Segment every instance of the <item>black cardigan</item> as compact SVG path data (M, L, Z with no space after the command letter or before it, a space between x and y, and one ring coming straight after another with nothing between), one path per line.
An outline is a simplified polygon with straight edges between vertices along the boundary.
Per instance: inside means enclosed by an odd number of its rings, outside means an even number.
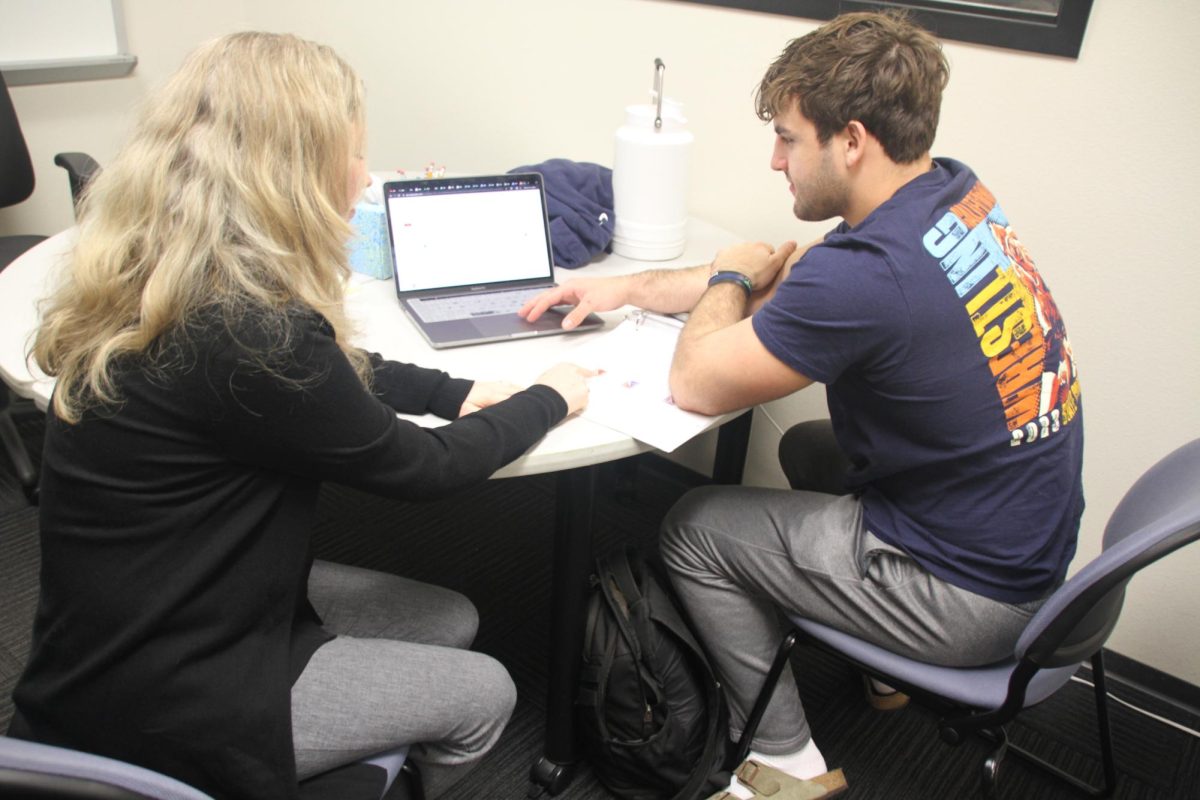
M564 398L547 386L534 386L501 403L438 428L423 428L397 418L396 411L455 417L472 383L439 372L374 357L374 395L363 388L322 317L310 311L293 313L282 327L254 318L228 324L214 314L164 344L154 371L131 359L118 373L120 405L86 413L79 424L67 425L50 413L47 424L41 490L42 590L35 622L32 657L14 693L16 712L10 734L128 760L168 774L220 798L295 798L297 790L290 720L290 688L317 647L330 639L305 597L311 558L311 530L320 482L327 480L398 499L432 498L485 480L498 468L522 454L567 413ZM286 344L265 364L257 349Z

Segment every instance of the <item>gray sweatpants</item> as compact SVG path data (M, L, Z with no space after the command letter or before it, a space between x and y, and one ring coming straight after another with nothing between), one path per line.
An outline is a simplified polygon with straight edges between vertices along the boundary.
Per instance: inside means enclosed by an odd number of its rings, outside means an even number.
M384 573L319 561L313 567L308 584L309 598L329 629L339 637L318 649L291 690L293 734L298 774L301 779L407 744L410 757L420 766L427 794L432 798L463 776L497 741L515 706L516 690L505 668L489 656L468 650L478 627L477 611L468 599L457 592Z
M921 660L948 665L976 665L996 661L1011 653L1016 640L1041 601L1016 606L985 598L935 578L900 551L864 530L861 505L856 498L804 491L740 487L701 487L686 494L667 515L662 528L661 550L673 584L713 658L730 702L732 738L738 738L786 630L778 610L804 616ZM792 753L807 744L811 735L790 669L785 670L753 741L754 750L770 755Z

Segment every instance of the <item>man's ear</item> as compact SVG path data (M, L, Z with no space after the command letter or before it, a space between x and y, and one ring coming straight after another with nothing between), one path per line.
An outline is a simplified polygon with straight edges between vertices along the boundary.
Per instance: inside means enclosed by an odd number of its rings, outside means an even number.
M870 135L859 120L851 120L842 131L843 145L843 154L847 168L852 169L860 163L864 155L867 144L867 140Z

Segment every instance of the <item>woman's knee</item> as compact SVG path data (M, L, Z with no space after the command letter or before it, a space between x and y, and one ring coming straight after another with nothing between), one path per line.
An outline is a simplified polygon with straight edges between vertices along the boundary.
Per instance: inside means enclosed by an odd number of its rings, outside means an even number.
M493 718L497 721L500 728L504 727L511 716L517 700L517 690L509 672L500 662L491 657L486 657L488 663L487 670L489 674L487 680L488 689L486 693L490 700L486 705L491 709Z
M328 628L335 633L362 638L385 638L459 648L469 647L474 640L479 624L478 612L470 599L457 591L384 572L316 561L309 582L309 598Z
M511 718L517 699L517 691L514 683L506 668L497 660L484 654L472 652L462 666L460 689L465 693L463 708L468 709L461 720L460 740L452 747L464 761L476 758L492 747Z
M477 633L479 625L479 615L476 607L469 598L453 590L443 589L446 594L445 606L443 613L449 646L465 649L471 646Z
M468 597L454 590L435 585L406 581L397 592L408 592L408 597L397 598L396 606L389 612L397 618L405 617L405 638L410 641L460 649L467 649L473 644L480 623L478 609Z

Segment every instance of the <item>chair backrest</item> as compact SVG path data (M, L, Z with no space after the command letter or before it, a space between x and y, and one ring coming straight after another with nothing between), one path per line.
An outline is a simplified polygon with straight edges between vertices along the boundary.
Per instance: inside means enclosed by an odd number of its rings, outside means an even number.
M0 796L27 798L67 798L78 800L212 800L210 796L162 774L117 760L34 742L0 736Z
M10 96L1 72L0 74L0 177L0 207L7 207L22 202L32 194L36 182L29 152Z
M1179 448L1166 456L1144 473L1128 491L1113 511L1106 526L1103 541L1103 549L1108 550L1144 528L1161 522L1169 524L1174 519L1181 525L1194 518L1200 506L1200 439Z
M1194 440L1165 456L1138 479L1119 502L1105 528L1102 553L1073 576L1048 599L1030 621L1015 647L1017 659L1026 658L1043 667L1058 667L1080 662L1099 650L1115 626L1123 603L1126 583L1138 570L1200 538L1200 440Z

